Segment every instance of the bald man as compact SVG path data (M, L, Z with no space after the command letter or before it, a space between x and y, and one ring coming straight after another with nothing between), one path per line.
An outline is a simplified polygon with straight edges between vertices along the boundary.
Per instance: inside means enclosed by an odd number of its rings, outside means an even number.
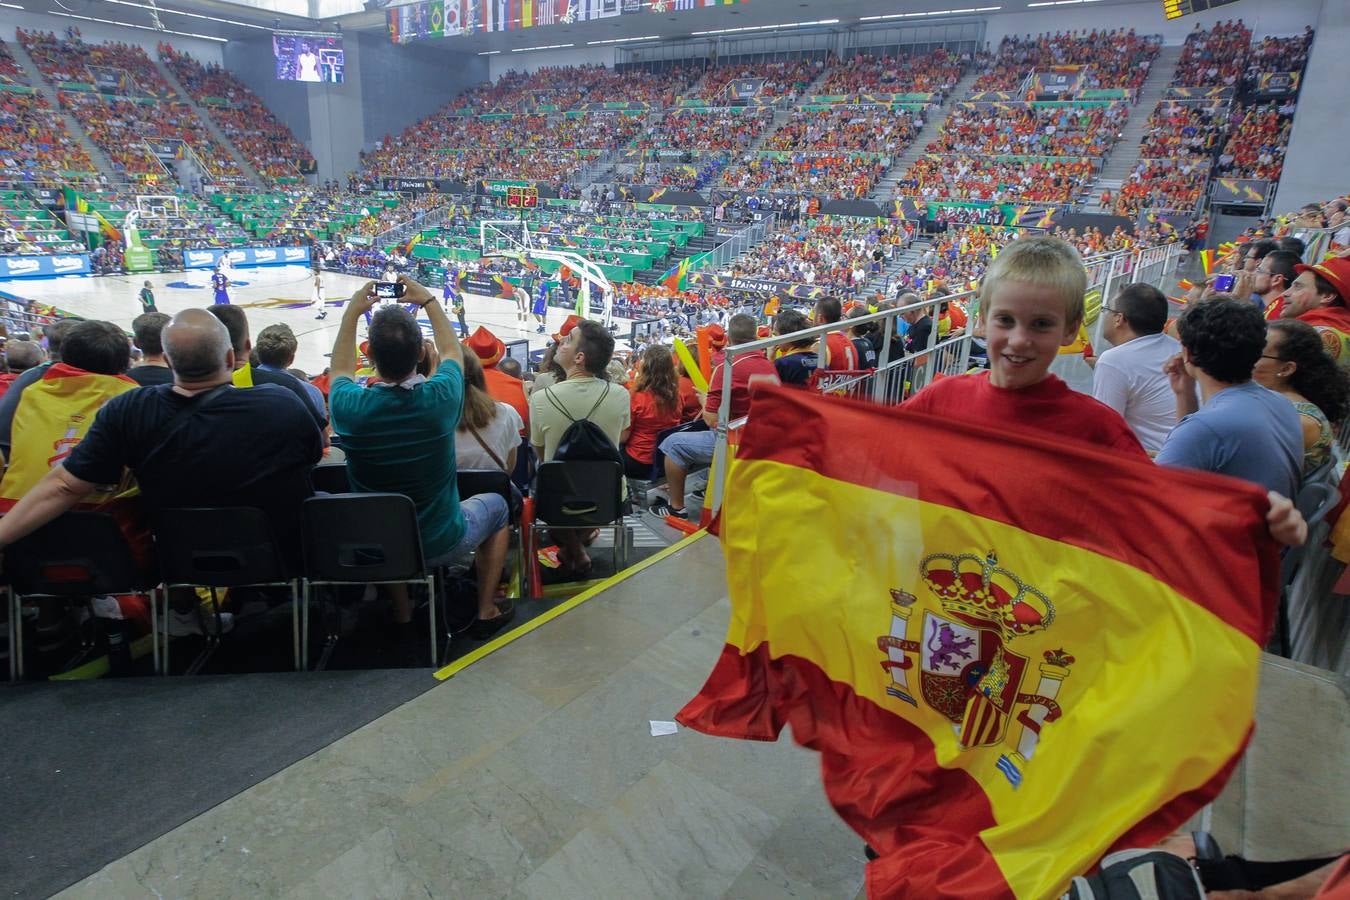
M44 354L40 345L32 341L11 340L5 344L5 365L0 373L0 398L4 395L14 381L24 372L40 365L44 359Z
M0 520L0 550L74 506L97 486L119 483L126 468L133 472L141 489L143 509L152 519L157 509L175 507L250 506L264 510L289 559L298 564L300 503L312 494L310 472L322 455L322 435L301 398L274 384L239 390L231 385L235 359L228 330L206 310L190 309L177 314L161 333L164 350L175 375L172 384L149 386L120 395L102 407L89 431L64 462L56 466Z

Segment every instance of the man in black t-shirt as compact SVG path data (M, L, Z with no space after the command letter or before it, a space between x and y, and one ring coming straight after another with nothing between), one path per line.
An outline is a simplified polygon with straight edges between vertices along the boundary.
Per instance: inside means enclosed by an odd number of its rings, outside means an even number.
M127 375L142 386L147 386L173 383L173 375L164 357L161 336L163 328L170 322L170 316L157 312L148 312L136 317L132 322L133 342L143 355L142 363L128 370Z
M266 513L287 557L298 563L300 505L312 492L310 472L322 456L322 435L302 401L291 393L271 384L244 391L228 387L203 403L195 398L231 381L234 359L227 329L206 311L190 309L179 313L163 331L164 348L174 372L175 383L129 391L104 404L88 433L63 464L57 465L0 520L0 550L68 510L98 486L119 482L126 467L134 473L142 493L142 509L152 518L156 509L172 507L253 506ZM196 401L201 407L166 431L179 410Z

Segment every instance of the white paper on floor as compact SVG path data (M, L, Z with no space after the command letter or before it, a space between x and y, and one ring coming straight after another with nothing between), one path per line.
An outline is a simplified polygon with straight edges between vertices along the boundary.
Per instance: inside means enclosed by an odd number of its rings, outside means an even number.
M649 720L651 736L656 736L669 735L677 733L678 727L676 722L672 721L665 721Z

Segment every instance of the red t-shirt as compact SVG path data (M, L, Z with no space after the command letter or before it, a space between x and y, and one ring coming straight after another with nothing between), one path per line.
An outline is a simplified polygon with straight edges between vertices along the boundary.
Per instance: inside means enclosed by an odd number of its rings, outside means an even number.
M826 335L827 340L826 345L828 356L827 370L844 371L855 371L859 369L857 351L851 340L843 332L833 332Z
M676 409L665 413L658 407L654 395L648 391L632 393L630 401L631 426L628 439L625 446L627 454L640 462L648 463L652 461L656 444L656 436L662 431L675 426L681 423L680 411Z
M1053 373L1040 383L1024 389L1012 390L993 386L985 372L941 379L902 404L903 408L919 412L952 416L975 424L997 427L1019 425L1055 436L1086 442L1096 446L1148 457L1137 437L1119 413L1088 395L1073 390Z
M686 374L679 377L680 418L681 422L688 421L697 417L702 412L702 403L699 399L692 380Z
M731 421L748 414L750 405L751 381L768 381L774 384L779 384L776 366L761 354L745 354L734 358L732 365L732 389L729 414ZM705 409L705 413L718 413L721 405L723 381L723 365L719 364L712 371Z
M0 373L0 398L6 393L12 384L18 377L18 373Z

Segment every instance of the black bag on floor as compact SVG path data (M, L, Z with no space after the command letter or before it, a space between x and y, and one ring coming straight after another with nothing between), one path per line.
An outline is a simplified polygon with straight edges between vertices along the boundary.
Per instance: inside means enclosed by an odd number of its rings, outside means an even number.
M1173 854L1154 850L1128 850L1111 854L1103 859L1099 871L1090 877L1075 877L1068 892L1064 896L1065 900L1204 900L1205 891L1195 870L1186 860Z

